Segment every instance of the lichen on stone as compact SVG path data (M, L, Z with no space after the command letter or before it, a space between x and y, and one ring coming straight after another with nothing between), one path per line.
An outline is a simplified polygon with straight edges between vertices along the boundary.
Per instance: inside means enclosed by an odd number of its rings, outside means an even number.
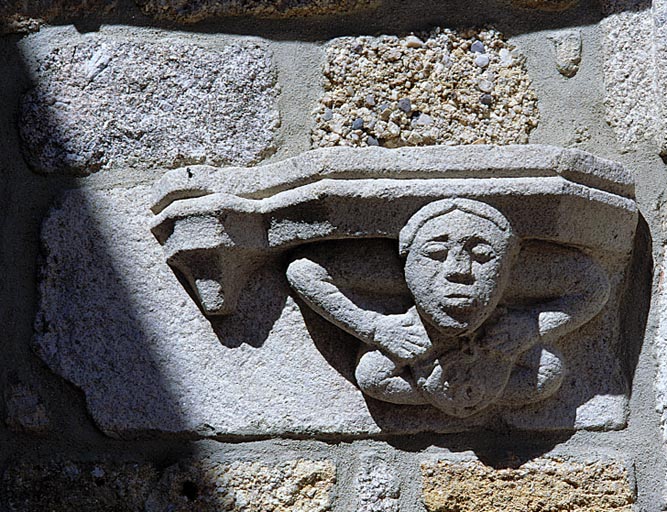
M430 33L410 36L352 37L339 38L330 43L324 68L325 92L315 113L316 123L312 136L314 147L379 145L387 147L414 146L434 144L500 144L527 143L529 133L538 123L537 99L524 65L524 58L496 30L472 30L457 32L447 29L436 29Z

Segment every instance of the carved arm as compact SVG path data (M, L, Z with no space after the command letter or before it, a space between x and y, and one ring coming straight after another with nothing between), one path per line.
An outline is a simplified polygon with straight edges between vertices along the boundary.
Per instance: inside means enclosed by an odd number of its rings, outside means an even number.
M575 249L556 247L551 251L529 246L524 251L516 268L516 276L508 291L508 298L511 304L512 296L520 298L525 305L509 305L505 311L496 316L497 320L486 328L483 346L500 350L509 355L515 355L528 349L536 343L549 344L581 326L598 314L609 298L610 284L606 273L600 264L591 257Z
M343 293L329 272L320 264L306 258L299 258L290 263L287 270L287 278L291 286L312 309L332 323L372 347L379 348L396 360L403 362L412 361L424 355L431 349L432 344L414 306L407 313L388 315L361 308Z

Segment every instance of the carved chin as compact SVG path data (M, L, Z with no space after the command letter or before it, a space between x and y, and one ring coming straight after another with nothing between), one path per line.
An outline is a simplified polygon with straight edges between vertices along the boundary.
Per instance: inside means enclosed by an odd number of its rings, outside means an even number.
M472 298L470 303L462 303L441 302L439 305L439 311L436 311L434 315L427 315L433 325L444 333L451 335L463 334L477 328L484 321L478 307L472 307L477 305L475 300Z
M429 315L429 319L433 325L445 334L452 335L462 334L470 329L469 315L466 314L464 309L454 310L442 308L441 312L433 316Z

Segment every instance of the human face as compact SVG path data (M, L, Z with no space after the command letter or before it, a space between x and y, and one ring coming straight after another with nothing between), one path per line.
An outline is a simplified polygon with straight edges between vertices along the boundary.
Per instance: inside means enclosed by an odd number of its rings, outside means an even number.
M406 282L415 300L416 306L429 322L445 334L456 335L470 332L478 328L496 307L505 284L510 265L511 235L489 220L461 210L455 210L426 222L417 233L407 257L405 268Z

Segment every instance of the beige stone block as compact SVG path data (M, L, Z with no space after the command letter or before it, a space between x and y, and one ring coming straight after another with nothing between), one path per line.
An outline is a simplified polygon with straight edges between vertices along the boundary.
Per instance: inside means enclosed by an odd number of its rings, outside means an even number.
M323 512L331 509L331 491L336 480L334 465L329 461L295 460L274 464L246 462L222 463L204 460L179 464L167 469L156 489L146 503L146 512L159 512L167 510L175 512L187 511L216 512L221 510L239 512Z
M631 512L635 497L628 469L620 462L611 460L601 461L572 461L560 458L544 458L531 461L517 468L495 469L476 461L453 461L424 462L421 467L423 479L423 500L428 512L459 512L478 511L527 512L542 511L595 512L604 511Z

